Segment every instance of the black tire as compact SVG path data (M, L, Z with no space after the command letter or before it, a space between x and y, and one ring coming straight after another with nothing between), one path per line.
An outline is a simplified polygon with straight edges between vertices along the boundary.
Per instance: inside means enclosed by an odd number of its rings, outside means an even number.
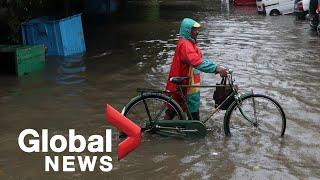
M165 95L158 93L143 93L143 95L140 95L132 99L125 107L122 111L122 114L134 122L142 128L142 130L145 130L150 128L149 126L151 121L159 120L163 120L165 119L166 111L168 107L176 114L173 119L177 120L181 120L185 119L185 115L183 111L177 102L171 98ZM149 114L147 111L148 108Z
M281 15L280 11L276 9L272 9L274 10L271 10L269 15L272 16L277 16Z
M252 133L252 130L259 133L267 132L270 134L277 136L283 136L285 132L286 126L286 119L285 114L282 108L278 102L271 98L265 95L257 94L248 94L241 97L239 101L235 101L228 109L225 115L224 120L224 130L226 136L241 136ZM250 119L256 123L250 123L250 122L246 119Z

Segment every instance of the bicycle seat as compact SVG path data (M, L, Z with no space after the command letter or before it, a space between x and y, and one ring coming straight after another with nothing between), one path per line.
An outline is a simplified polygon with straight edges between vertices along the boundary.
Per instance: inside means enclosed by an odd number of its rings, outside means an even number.
M190 78L188 77L172 77L168 80L171 82L177 84L182 84L182 82Z

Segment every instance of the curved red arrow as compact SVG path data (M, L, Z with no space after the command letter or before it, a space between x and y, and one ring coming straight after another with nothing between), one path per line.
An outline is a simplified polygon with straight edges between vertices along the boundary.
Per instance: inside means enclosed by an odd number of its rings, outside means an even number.
M118 145L118 160L120 160L126 156L128 154L137 148L141 143L141 128L120 113L111 106L107 104L106 107L106 112L105 117L106 115L106 120L114 126L120 131L125 133L128 137Z

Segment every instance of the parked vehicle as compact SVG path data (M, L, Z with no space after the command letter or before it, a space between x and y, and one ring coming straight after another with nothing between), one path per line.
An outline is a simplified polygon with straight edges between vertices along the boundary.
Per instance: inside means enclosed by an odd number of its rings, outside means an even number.
M311 30L317 31L318 29L318 33L320 33L319 30L320 32L319 22L320 6L320 2L319 2L320 0L310 0L309 13L310 20L310 24Z
M262 7L266 7L265 8L266 15L274 16L284 14L288 14L293 13L294 7L294 0L262 0Z
M310 0L295 0L294 5L294 14L297 18L298 19L305 19L305 18L309 11L309 8Z
M263 0L256 0L256 5L258 14L264 14L265 15L266 14L265 7L262 1Z

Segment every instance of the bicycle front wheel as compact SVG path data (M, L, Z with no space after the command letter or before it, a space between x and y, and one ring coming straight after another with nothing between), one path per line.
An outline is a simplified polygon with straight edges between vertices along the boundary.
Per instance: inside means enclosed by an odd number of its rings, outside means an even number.
M231 106L228 109L224 118L224 129L226 136L241 136L251 134L252 132L259 133L265 133L270 135L283 136L285 132L286 126L286 121L285 114L282 108L278 102L271 98L265 95L257 94L251 94L242 96L239 100L235 100Z
M131 100L125 107L123 111L123 115L134 122L144 130L149 129L152 122L162 120L182 120L186 118L181 108L178 103L171 98L165 95L158 93L144 93L136 97Z

